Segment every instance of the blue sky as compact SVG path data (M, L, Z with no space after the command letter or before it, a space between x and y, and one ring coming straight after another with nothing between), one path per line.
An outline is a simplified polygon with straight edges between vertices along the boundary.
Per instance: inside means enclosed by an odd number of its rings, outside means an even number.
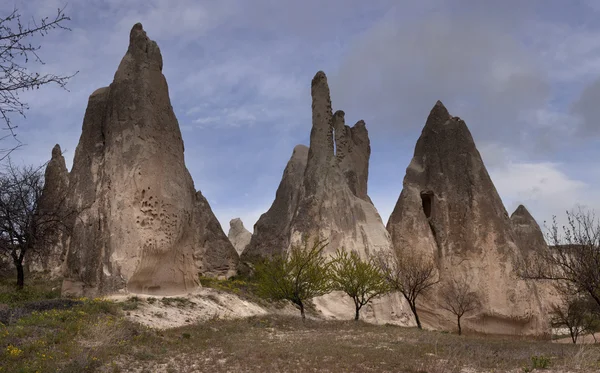
M41 53L46 65L31 65L32 70L67 74L79 71L69 84L69 93L51 86L21 95L31 106L26 118L13 117L21 141L27 144L12 155L14 161L40 164L47 160L55 142L61 145L70 168L88 97L95 89L109 84L127 47L129 31L133 24L141 21L148 34L161 48L171 99L185 142L186 163L197 186L206 196L226 232L230 218L241 217L248 230L272 202L284 168L295 144L308 144L311 113L310 80L319 69L328 74L334 110L345 110L347 125L364 118L370 135L372 151L368 190L385 223L401 191L403 177L428 112L439 98L452 114L465 120L472 132L485 163L510 214L522 202L540 223L579 204L600 211L600 124L600 6L600 1L516 0L495 1L459 0L386 1L334 0L226 0L204 1L182 0L70 0L67 7L72 32L58 31L44 37ZM18 7L25 16L41 17L54 14L64 0L10 0L0 3L0 15Z

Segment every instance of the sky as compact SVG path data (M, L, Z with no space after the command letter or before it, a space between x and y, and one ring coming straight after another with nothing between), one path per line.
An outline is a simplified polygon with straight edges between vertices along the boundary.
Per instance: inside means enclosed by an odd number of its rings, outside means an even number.
M231 219L239 216L250 231L258 218L271 206L284 168L296 144L308 144L311 125L310 79L321 69L328 75L333 110L345 110L348 125L364 119L372 142L368 191L385 224L401 192L403 178L427 115L437 100L441 100L452 114L463 119L471 130L484 162L509 213L523 203L541 225L579 205L600 212L600 32L600 1L590 0L488 0L372 0L203 0L56 0L2 0L0 16L18 8L25 19L55 16L56 9L65 5L71 31L58 30L32 40L43 45L39 53L45 64L27 64L32 71L75 75L65 89L47 86L20 96L30 107L25 118L14 116L19 140L25 145L11 155L14 162L41 164L49 159L53 145L60 143L69 169L77 146L88 97L95 89L109 85L128 44L129 31L135 22L141 22L149 37L160 46L171 99L185 142L185 161L197 188L205 195L226 233Z

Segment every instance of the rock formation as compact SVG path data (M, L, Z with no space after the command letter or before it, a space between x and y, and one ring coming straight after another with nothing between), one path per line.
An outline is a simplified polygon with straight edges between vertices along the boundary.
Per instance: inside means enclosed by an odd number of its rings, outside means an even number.
M517 209L512 214L510 217L515 233L516 244L521 248L523 254L526 255L530 252L534 252L546 248L547 246L544 236L538 224L529 212L523 205L519 205Z
M68 215L67 208L67 198L69 178L69 173L60 147L57 143L52 150L51 155L51 160L47 163L44 176L44 185L39 202L40 215L50 219L54 219L59 220ZM57 225L57 229L52 229L51 233L51 237L47 237L42 244L46 247L41 251L44 257L31 263L38 269L49 272L51 277L58 277L61 271L60 268L65 256L66 244L66 234Z
M286 168L273 205L257 222L252 240L243 254L242 258L262 257L286 251L291 244L300 244L303 238L312 239L317 238L329 240L327 253L333 253L338 247L356 251L364 256L382 250L390 250L389 238L381 219L367 194L368 165L370 154L370 142L365 124L362 120L352 127L346 126L344 111L338 111L333 114L327 78L323 72L317 72L311 83L312 105L312 126L309 149L302 145L296 146Z
M261 215L259 219L255 225L254 232L249 243L242 254L240 259L252 262L258 259L272 256L284 252L289 247L291 235L291 224L297 208L302 191L302 184L308 156L308 147L301 145L297 145L294 149L292 155L285 168L281 182L276 192L275 200L267 212Z
M235 271L237 256L203 196L195 190L192 179L184 163L184 147L179 126L170 102L167 83L162 73L163 61L158 45L147 37L139 22L131 30L129 47L121 62L110 86L98 89L90 96L83 123L82 134L76 150L70 178L70 204L79 214L71 223L72 231L66 260L62 294L78 294L91 295L113 293L122 290L133 292L157 294L174 294L190 291L199 286L198 273L225 276Z
M548 249L547 244L541 229L536 221L526 208L526 207L520 204L510 217L515 234L515 242L521 250L522 258L522 266L525 268L536 268L538 259L536 255ZM552 306L559 303L561 299L560 295L555 286L555 282L547 280L538 280L534 282L540 298L543 309L549 316L552 312Z
M235 218L230 221L230 228L228 233L228 237L230 241L238 253L241 254L249 243L251 239L252 235L244 226L242 220L239 218Z
M194 227L195 231L194 248L195 246L194 256L197 268L200 274L204 276L220 278L228 278L236 274L239 256L232 244L223 231L219 222L213 213L208 202L201 192L197 191L195 195L194 214Z
M547 333L547 323L534 285L518 279L514 270L521 253L515 242L515 236L509 217L489 176L471 135L464 121L450 115L442 103L438 101L431 111L414 151L414 156L407 169L402 191L387 225L395 250L401 253L410 250L419 251L434 259L437 264L441 282L467 273L473 277L473 287L478 290L482 307L467 317L464 323L467 329L494 334L523 334L538 335ZM437 291L433 290L421 303L424 325L436 328L452 328L455 324L448 313L440 309Z
M242 261L248 262L286 252L290 246L302 244L302 240L324 239L329 242L324 255L333 254L339 248L356 251L363 257L380 252L391 252L391 243L388 234L378 213L367 194L367 185L370 148L368 133L364 122L360 121L351 127L345 125L345 113L337 110L333 115L327 78L323 72L317 72L311 83L312 105L312 126L309 148L301 145L296 146L286 167L274 201L269 210L261 216L256 224L252 238L242 255ZM408 324L406 304L395 294L378 300L363 313L369 321ZM343 294L335 293L314 299L317 307L326 317L351 318L353 310L352 301Z

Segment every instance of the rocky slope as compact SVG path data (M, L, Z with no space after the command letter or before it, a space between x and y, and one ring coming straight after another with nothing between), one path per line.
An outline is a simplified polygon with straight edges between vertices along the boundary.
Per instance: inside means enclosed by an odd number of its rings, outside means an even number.
M90 96L83 123L82 134L76 150L70 178L70 203L80 216L71 222L72 230L67 257L63 293L92 295L113 293L122 290L139 293L158 294L175 294L189 291L199 286L198 271L205 271L212 275L227 275L235 271L237 255L222 230L204 197L195 190L193 181L184 163L184 147L179 126L170 102L167 83L162 71L163 61L158 45L146 36L141 24L135 24L131 31L129 47L121 62L110 86L98 89ZM216 257L217 263L210 262Z

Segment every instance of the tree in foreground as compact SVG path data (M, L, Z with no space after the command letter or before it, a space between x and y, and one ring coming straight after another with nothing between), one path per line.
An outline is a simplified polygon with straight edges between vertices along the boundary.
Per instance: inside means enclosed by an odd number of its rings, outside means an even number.
M53 208L40 208L44 181L43 174L40 169L29 166L16 167L9 161L4 170L0 171L0 254L8 256L14 264L17 272L17 285L21 290L24 285L24 259L43 261L49 252L58 233L65 230L67 218L69 214L62 201L54 201Z
M471 287L471 279L465 276L458 278L452 278L445 282L440 290L441 302L440 307L456 316L457 322L458 334L462 335L461 319L464 315L475 310L481 306L478 295Z
M555 218L547 236L549 246L543 250L539 250L528 260L521 264L519 270L521 276L527 279L542 280L552 280L556 285L563 286L568 285L574 294L585 294L600 307L600 221L593 211L580 210L567 212L567 224L560 229Z
M3 128L8 131L7 135L0 137L0 140L10 137L16 138L15 127L12 123L10 117L14 113L24 116L29 106L21 100L19 93L28 90L38 89L42 86L49 84L55 84L64 88L68 81L73 75L67 76L51 74L42 74L31 71L25 67L31 61L41 64L45 63L38 54L41 46L31 44L30 39L35 36L44 36L52 30L59 29L68 29L63 25L71 19L66 16L63 9L58 9L56 16L52 18L46 17L39 20L34 19L24 22L19 11L15 9L10 13L0 17L0 117L4 123ZM4 160L15 147L0 149L0 161Z
M332 286L334 290L339 290L344 292L353 299L355 306L355 320L359 320L359 313L362 307L366 305L377 297L389 292L391 288L382 271L373 258L364 260L354 251L349 253L343 250L338 249L331 263L332 267L331 270Z
M593 299L587 294L580 294L576 292L570 284L566 283L556 287L561 297L561 301L551 306L551 323L552 327L563 327L568 329L573 344L576 344L579 336L584 333L588 333L595 337L593 333L597 332L600 325L599 312L599 308Z
M292 246L286 254L272 257L261 262L256 265L255 271L258 282L258 293L263 297L274 301L283 300L288 300L299 308L303 321L305 317L305 302L315 297L331 292L330 268L331 264L321 254L327 245L326 241L315 240L312 245L305 241L303 246Z
M439 282L436 265L432 260L422 255L415 252L404 252L400 253L396 251L387 255L379 255L377 261L386 279L391 287L401 293L408 302L416 322L419 329L423 329L418 315L416 304L418 297Z

